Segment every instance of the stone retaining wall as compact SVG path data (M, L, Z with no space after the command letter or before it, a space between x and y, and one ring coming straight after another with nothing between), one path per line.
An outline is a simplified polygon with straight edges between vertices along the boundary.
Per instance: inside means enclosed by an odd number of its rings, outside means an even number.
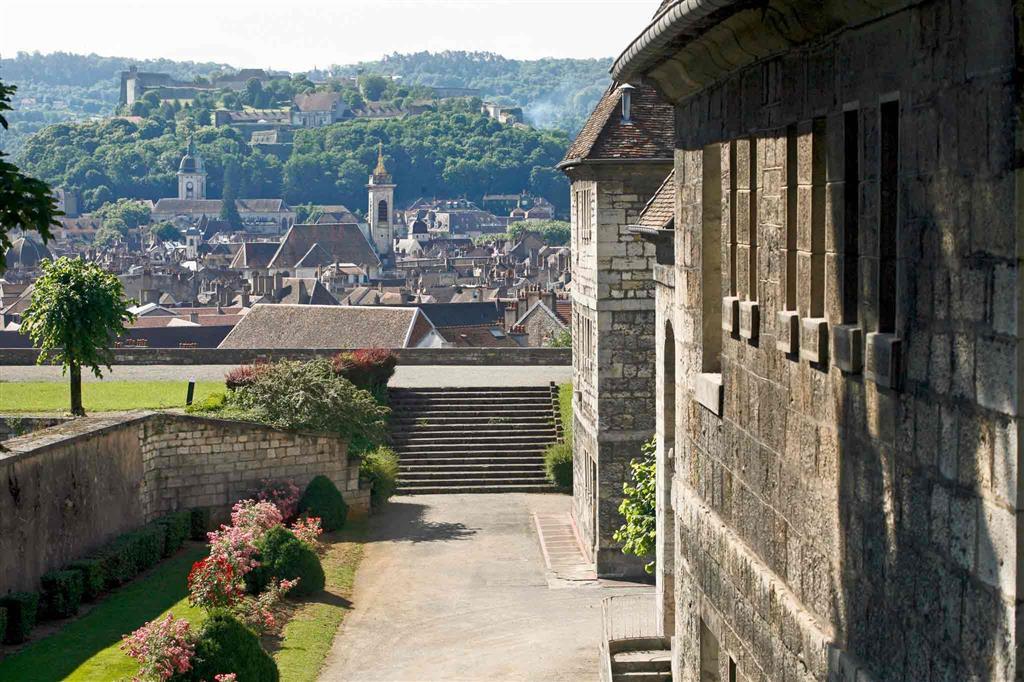
M14 437L23 435L62 423L69 418L49 415L42 416L24 415L0 415L0 442Z
M322 350L306 349L232 349L124 348L114 350L113 365L218 365L249 364L259 361L288 359L307 360L319 357L330 357L347 349ZM536 366L571 365L571 348L424 348L420 349L393 349L400 364L426 366L437 365ZM0 348L0 366L36 365L39 350L30 348Z
M335 482L354 514L366 514L369 508L369 492L358 488L358 459L349 460L346 442L334 436L312 433L292 433L254 424L167 413L140 412L127 415L80 419L5 441L6 451L0 453L0 480L6 484L0 492L0 595L8 590L35 589L41 575L89 553L112 538L171 511L200 507L210 508L216 521L226 519L230 504L259 490L264 479L292 480L302 488L317 474L325 474Z

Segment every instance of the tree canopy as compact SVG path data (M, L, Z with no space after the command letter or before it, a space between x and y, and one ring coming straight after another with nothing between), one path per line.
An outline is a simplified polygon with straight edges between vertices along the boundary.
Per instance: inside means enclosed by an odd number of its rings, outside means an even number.
M81 399L81 369L86 366L97 377L102 377L102 367L110 368L113 341L135 317L127 308L133 301L125 301L122 283L116 276L103 270L99 265L79 259L62 257L54 261L42 261L41 266L43 273L35 282L29 307L23 316L20 332L29 336L36 347L40 348L39 364L51 358L62 363L65 372L70 374L71 412L77 415L84 414Z

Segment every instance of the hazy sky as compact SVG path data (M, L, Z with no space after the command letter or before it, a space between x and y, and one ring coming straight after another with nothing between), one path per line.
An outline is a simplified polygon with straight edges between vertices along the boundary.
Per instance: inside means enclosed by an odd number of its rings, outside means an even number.
M386 53L452 49L488 51L515 58L616 56L648 22L659 2L655 0L273 0L0 0L0 56L11 57L18 51L95 53L99 55L223 62L239 67L269 67L294 71L377 58Z

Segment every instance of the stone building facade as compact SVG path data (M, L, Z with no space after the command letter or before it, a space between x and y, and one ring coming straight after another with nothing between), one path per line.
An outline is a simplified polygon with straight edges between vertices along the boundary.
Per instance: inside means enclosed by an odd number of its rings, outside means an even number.
M834 3L776 0L761 3L664 0L653 21L614 63L617 82L650 83L675 108L674 223L671 247L657 251L655 328L659 453L658 570L665 634L672 637L674 680L1022 680L1019 597L1021 299L1020 131L1020 0L886 0ZM600 280L600 273L575 276L574 283Z
M643 561L623 554L611 536L623 523L618 511L622 498L622 483L628 478L630 460L640 455L641 444L654 433L654 292L651 277L654 249L628 230L672 167L672 108L661 101L652 88L609 88L560 165L571 181L573 311L571 325L574 364L574 520L601 577L643 576Z

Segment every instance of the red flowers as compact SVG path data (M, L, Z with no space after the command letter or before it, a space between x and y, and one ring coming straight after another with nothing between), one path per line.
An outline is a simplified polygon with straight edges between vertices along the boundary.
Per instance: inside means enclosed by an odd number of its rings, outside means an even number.
M218 556L204 559L194 563L188 577L189 601L191 605L206 608L229 607L236 603L241 597L242 593L236 579L234 568L225 558Z

